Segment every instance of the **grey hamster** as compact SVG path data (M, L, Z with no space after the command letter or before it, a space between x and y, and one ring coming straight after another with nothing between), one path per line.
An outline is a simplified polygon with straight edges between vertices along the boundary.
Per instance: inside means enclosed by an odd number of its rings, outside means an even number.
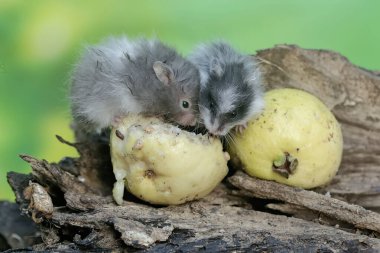
M246 126L247 121L262 111L264 106L263 91L264 93L261 77L261 73L258 64L252 56L242 54L233 49L229 44L221 41L217 41L209 44L203 44L197 47L188 58L196 65L200 72L200 79L201 84L199 100L199 107L201 119L209 132L215 135L226 135L232 128L236 126L241 130Z
M97 45L87 47L81 58L73 71L70 100L74 123L74 128L79 128L86 132L98 132L110 126L121 117L129 113L139 113L147 115L162 117L169 121L185 126L195 124L197 119L199 90L200 79L198 69L189 61L181 56L172 48L165 45L157 39L139 39L131 40L125 36L117 38L112 37Z

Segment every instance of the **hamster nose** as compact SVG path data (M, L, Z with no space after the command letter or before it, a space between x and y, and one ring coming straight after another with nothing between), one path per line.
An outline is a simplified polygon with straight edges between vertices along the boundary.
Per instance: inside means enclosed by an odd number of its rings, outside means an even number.
M228 129L226 129L224 125L219 126L215 124L212 127L208 128L210 134L214 135L215 136L224 136L228 133Z
M223 127L219 127L217 131L219 136L225 136L227 133L226 129Z

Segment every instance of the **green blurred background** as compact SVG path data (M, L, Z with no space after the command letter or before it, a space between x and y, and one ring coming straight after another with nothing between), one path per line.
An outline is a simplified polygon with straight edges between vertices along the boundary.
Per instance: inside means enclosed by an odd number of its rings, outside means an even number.
M259 1L207 0L198 0L178 1L174 0L152 1L32 1L0 0L0 199L15 199L6 182L6 171L28 172L30 167L18 158L18 154L25 153L56 162L63 156L77 155L72 149L59 143L53 135L58 134L69 140L73 138L68 126L70 121L69 107L66 96L70 70L78 57L82 47L87 43L95 43L105 36L123 34L131 36L156 36L177 48L182 53L187 54L196 43L222 37L231 42L236 48L248 53L282 43L293 43L308 48L322 48L337 51L346 56L354 63L369 69L380 69L380 1L338 0L311 1L301 0L286 1L263 0Z

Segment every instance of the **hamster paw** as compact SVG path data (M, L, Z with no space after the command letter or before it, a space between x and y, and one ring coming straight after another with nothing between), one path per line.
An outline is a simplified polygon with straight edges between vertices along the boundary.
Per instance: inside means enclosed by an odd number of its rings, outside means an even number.
M236 131L241 134L243 133L243 132L247 127L247 123L243 123L245 124L238 125L235 127Z

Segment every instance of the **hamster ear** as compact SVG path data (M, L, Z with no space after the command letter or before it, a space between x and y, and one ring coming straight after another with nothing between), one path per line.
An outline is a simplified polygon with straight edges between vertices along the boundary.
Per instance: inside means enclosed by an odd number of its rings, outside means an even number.
M153 69L158 79L164 84L168 86L169 85L174 81L174 75L173 71L170 66L160 61L156 61L153 65Z
M222 64L216 59L215 58L211 60L210 67L211 72L215 74L219 77L221 77L224 71L223 70Z

